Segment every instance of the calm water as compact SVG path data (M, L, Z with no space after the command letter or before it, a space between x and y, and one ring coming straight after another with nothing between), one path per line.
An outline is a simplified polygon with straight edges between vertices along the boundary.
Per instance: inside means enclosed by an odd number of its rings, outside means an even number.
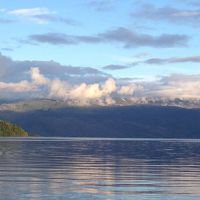
M53 139L11 139L0 139L0 200L26 200L31 199L36 200L55 200L82 199L127 200L167 200L171 199L178 200L200 200L200 141L196 140L158 140L154 141L148 140L102 140L80 139L65 139L61 138Z

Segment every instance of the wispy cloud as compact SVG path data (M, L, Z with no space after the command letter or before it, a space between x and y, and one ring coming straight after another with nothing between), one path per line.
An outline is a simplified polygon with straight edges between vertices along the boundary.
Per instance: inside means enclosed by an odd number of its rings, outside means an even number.
M181 46L185 46L189 38L185 35L175 34L162 34L158 36L156 36L148 34L139 33L135 31L130 30L126 28L120 27L120 28L105 32L99 35L106 41L113 42L118 42L123 44L125 48L131 48L139 46L147 46L164 48L166 47Z
M159 65L167 64L180 63L185 63L189 62L194 63L200 63L200 56L191 56L187 57L177 57L161 58L152 58L141 61L135 62L134 61L133 65L146 64L150 64L150 65L154 64Z
M13 51L13 49L11 48L5 47L7 48L1 48L2 51Z
M38 34L32 35L28 38L32 41L38 42L41 43L47 43L55 45L60 45L75 44L77 43L76 39L72 36L64 34L58 33L48 33L44 34Z
M130 68L130 66L128 65L118 65L110 64L112 65L107 65L103 67L102 68L102 69L107 70L120 70Z
M180 9L169 6L159 7L157 7L152 4L146 4L142 6L137 10L132 12L131 15L131 16L135 18L136 17L141 19L157 21L163 20L167 21L171 23L177 23L185 25L188 24L195 26L199 26L200 14L200 9L194 7L194 9Z
M86 2L87 7L88 5L98 11L107 11L112 9L116 6L114 5L120 0L86 0L88 1L84 1L84 3Z
M101 38L93 36L76 36L59 33L48 33L44 34L38 34L32 35L28 38L32 41L38 42L41 43L47 43L55 45L67 45L71 44L88 43L97 43L101 42Z
M9 24L15 22L15 20L10 19L0 18L0 24Z
M52 33L38 34L30 35L29 40L36 42L43 43L47 43L55 45L62 45L60 44L66 45L70 44L91 43L117 43L122 44L124 48L131 48L143 46L147 46L157 48L162 48L182 46L181 47L187 46L187 41L188 43L189 38L187 35L181 34L163 34L156 36L148 34L138 33L138 32L127 29L128 28L119 27L119 28L112 30L111 30L91 36L83 35L77 36L79 35L72 35L57 33Z
M18 18L23 20L27 20L38 24L46 24L52 22L58 22L63 23L69 25L77 25L78 23L72 19L59 16L57 13L57 12L49 10L48 8L43 8L38 7L34 8L27 8L11 10L4 10L3 12L8 14L8 15L17 17Z
M55 14L55 12L53 12L46 8L25 8L23 9L19 9L11 10L7 12L8 14L28 20L33 21L33 22L41 24L49 22L48 21L48 17L54 16Z
M150 53L146 52L143 52L139 53L133 56L135 58L142 58L152 55Z

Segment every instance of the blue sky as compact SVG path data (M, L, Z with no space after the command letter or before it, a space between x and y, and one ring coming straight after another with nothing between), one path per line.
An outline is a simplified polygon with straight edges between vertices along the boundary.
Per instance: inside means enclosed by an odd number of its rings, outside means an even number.
M89 67L97 68L111 74L116 77L139 77L149 79L168 74L174 73L195 74L200 72L198 62L183 62L160 64L146 64L141 62L142 61L153 58L165 59L175 57L187 57L198 56L200 51L199 42L199 36L200 6L197 1L181 1L177 0L173 1L168 0L140 1L128 0L124 1L116 0L76 0L72 1L64 0L55 1L45 0L20 0L10 1L0 0L1 10L0 15L1 23L0 27L1 35L0 41L2 54L10 57L15 60L53 60L66 65ZM158 37L165 34L170 35L172 40L180 39L180 43L173 42L168 45L166 41L160 41L157 45L151 44L146 44L142 41L138 44L134 44L134 40L131 47L125 47L124 40L120 41L111 40L96 42L75 42L75 44L66 44L61 42L58 44L53 44L50 37L48 42L34 40L30 38L33 35L58 34L67 36L83 36L94 37L100 34L104 34L120 28L124 28L139 35L147 35L153 37ZM108 65L118 65L127 66L127 69L109 70L101 68ZM152 18L148 16L145 9L150 10ZM140 65L132 66L132 63L141 61ZM185 39L177 38L175 36L185 36ZM115 35L120 34L120 31L113 36L109 37L118 37ZM145 40L145 38L138 38L137 40ZM167 44L163 48L163 42Z
M200 24L200 2L196 0L128 0L124 1L118 0L76 0L72 1L66 0L53 1L49 0L18 0L10 1L0 0L0 30L1 34L0 41L0 98L29 97L57 97L67 99L71 98L86 99L102 99L106 102L113 103L112 97L117 95L139 97L154 96L176 98L200 98L200 38L199 34Z

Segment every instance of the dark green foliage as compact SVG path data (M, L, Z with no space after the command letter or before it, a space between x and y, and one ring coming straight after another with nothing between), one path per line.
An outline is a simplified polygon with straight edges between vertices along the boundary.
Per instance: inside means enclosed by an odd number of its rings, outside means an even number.
M28 133L19 127L17 125L13 124L3 121L0 120L0 136L9 137L24 137L28 136Z

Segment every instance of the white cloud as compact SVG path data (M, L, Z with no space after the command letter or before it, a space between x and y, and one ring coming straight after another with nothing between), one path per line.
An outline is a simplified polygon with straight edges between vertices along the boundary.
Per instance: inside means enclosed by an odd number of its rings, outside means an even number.
M41 8L37 7L39 8L31 8L17 9L9 11L8 10L8 14L16 16L20 18L32 21L36 23L41 24L48 23L49 21L50 16L52 16L56 13L53 11L51 11L47 8Z
M34 8L25 8L10 10L0 10L0 12L4 12L6 14L10 16L12 16L21 20L32 22L38 24L46 24L52 22L56 22L74 26L75 25L79 25L79 23L72 19L60 16L57 12L47 9L49 8L40 7L36 7Z
M116 84L114 80L113 79L109 79L101 86L102 85L95 83L97 84L88 84L82 83L82 84L77 86L70 91L70 97L72 98L95 99L100 98L108 96L116 90Z
M110 94L116 90L117 89L116 84L116 82L112 79L111 78L107 80L103 86L103 94L105 95Z
M0 92L13 93L15 93L14 95L16 95L16 93L24 93L29 92L37 91L39 88L39 86L47 84L49 80L46 78L41 74L40 73L39 68L31 68L30 74L31 76L31 81L26 80L22 80L18 82L0 82Z
M160 82L154 90L152 90L152 94L158 96L172 98L180 98L185 99L196 98L200 99L200 75L187 75L175 74L167 77L163 77Z
M54 98L64 99L65 100L70 99L74 99L78 100L82 102L87 102L91 100L95 100L101 102L102 98L107 101L111 102L111 98L110 95L117 89L115 81L113 79L109 79L103 84L96 83L94 84L90 84L82 83L78 85L71 85L65 81L62 81L58 79L54 80L52 80L49 84L49 97Z
M17 83L10 83L0 82L0 91L2 92L6 91L7 92L12 92L16 93L27 92L34 90L34 86L29 82L25 80L23 81L21 81Z
M127 95L125 94L132 95L134 91L134 88L132 87L126 86L122 86L119 91L118 93L120 94L124 94Z
M31 77L34 84L39 85L43 85L47 84L49 80L41 74L40 75L40 71L39 68L35 67L32 67L31 70Z
M52 80L49 86L49 92L48 96L51 98L56 98L60 99L67 100L67 99L69 96L69 88L67 82L59 80L60 79L54 79L56 80Z
M81 83L83 84L77 86L72 90L70 92L70 96L74 98L89 98L87 99L100 98L102 96L102 92L99 87L99 84L92 84L88 85L84 83Z
M50 14L51 12L50 13L49 9L45 8L28 8L26 9L18 9L9 11L8 13L11 14L18 16L30 17L38 15Z

